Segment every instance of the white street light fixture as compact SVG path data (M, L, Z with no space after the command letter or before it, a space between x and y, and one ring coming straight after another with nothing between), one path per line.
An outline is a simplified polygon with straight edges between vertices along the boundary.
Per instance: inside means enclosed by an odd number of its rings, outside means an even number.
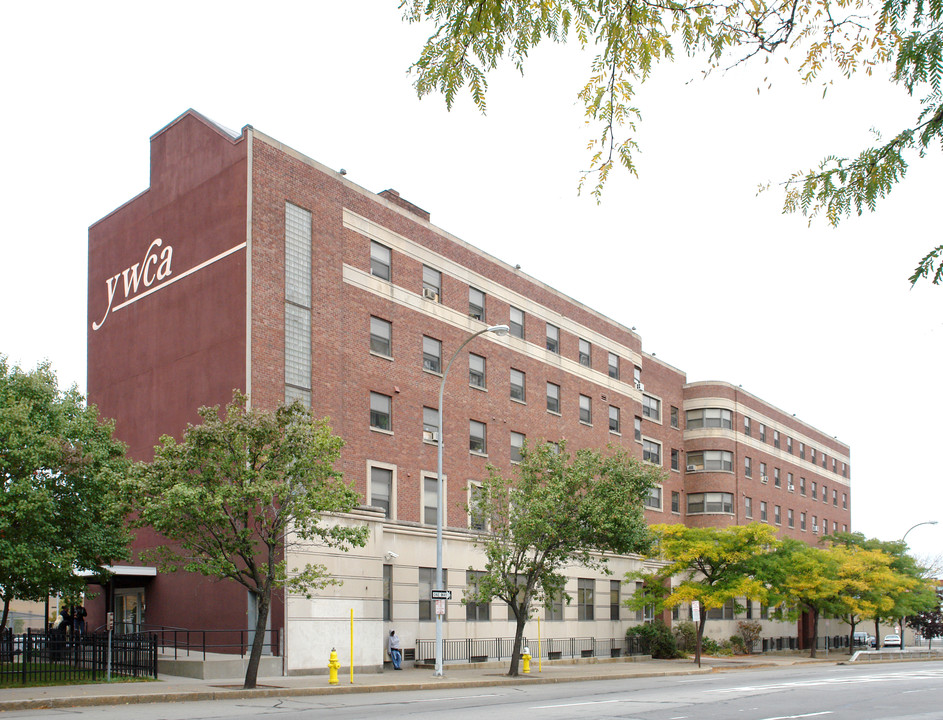
M443 410L443 400L445 383L450 369L454 361L467 344L480 335L487 333L493 333L499 336L503 336L509 332L509 325L497 325L488 327L472 334L462 343L449 360L440 382L438 409L438 430L437 449L438 453L437 476L437 509L436 532L436 565L435 586L437 590L442 590L443 578L443 444L444 429ZM436 612L435 666L434 677L443 677L443 656L442 615Z

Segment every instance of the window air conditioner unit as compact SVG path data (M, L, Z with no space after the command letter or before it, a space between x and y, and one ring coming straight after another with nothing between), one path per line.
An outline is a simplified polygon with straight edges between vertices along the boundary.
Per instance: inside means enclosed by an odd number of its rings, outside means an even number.
M761 483L764 484L768 484L769 480L769 477L766 475L762 475L761 478Z
M812 532L814 533L818 533L819 529L819 526L817 525L813 525L812 528Z
M643 383L639 381L635 381L634 385L636 390L643 391L645 390L644 385Z
M687 465L686 467L688 472L692 472L697 470L697 466L695 465Z
M424 434L424 439L433 442L438 442L438 432L434 431L426 431Z
M439 297L438 293L433 289L423 287L423 297L430 300L434 301L438 301Z
M792 492L795 490L795 486L794 483L788 483L788 491Z

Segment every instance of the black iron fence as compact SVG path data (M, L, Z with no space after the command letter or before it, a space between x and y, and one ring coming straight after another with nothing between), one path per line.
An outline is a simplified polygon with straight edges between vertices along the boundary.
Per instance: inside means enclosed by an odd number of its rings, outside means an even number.
M527 647L533 658L553 659L585 657L617 657L647 653L640 638L596 638L592 637L546 638L538 642L536 638L524 637L521 648ZM443 662L483 662L491 660L500 661L511 658L514 642L514 637L443 640ZM417 639L414 657L419 662L430 664L435 663L435 640Z
M72 636L53 630L47 632L31 630L16 636L8 629L0 638L0 684L77 681L92 681L105 679L110 669L112 675L128 677L157 677L157 640L155 635L142 633L111 636L110 655L108 633L90 633Z
M754 653L758 649L762 652L795 651L800 649L799 638L794 636L776 637L763 638L753 649ZM824 650L847 649L849 645L848 635L818 636L815 641L817 650Z
M244 629L190 629L161 626L145 626L148 632L157 636L161 652L168 655L172 653L175 659L182 655L188 658L191 653L198 654L205 660L207 653L237 654L244 657L251 652L254 630ZM278 656L280 652L280 634L278 628L266 631L263 643L263 654Z

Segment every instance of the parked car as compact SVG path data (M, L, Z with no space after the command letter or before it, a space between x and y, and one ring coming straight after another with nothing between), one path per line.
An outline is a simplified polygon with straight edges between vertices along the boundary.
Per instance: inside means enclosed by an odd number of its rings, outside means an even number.
M896 648L900 649L902 646L901 637L896 634L889 634L884 636L883 643L883 648Z

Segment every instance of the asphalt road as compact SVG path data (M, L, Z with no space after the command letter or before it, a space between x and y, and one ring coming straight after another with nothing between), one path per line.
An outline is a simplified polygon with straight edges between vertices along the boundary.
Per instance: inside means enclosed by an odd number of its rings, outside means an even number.
M931 662L861 666L816 666L712 674L705 676L655 678L535 685L451 689L331 696L253 699L6 712L0 715L0 720L48 718L162 720L234 718L263 718L353 720L380 718L384 720L526 720L534 718L553 720L786 720L809 718L825 720L943 720L943 664Z

